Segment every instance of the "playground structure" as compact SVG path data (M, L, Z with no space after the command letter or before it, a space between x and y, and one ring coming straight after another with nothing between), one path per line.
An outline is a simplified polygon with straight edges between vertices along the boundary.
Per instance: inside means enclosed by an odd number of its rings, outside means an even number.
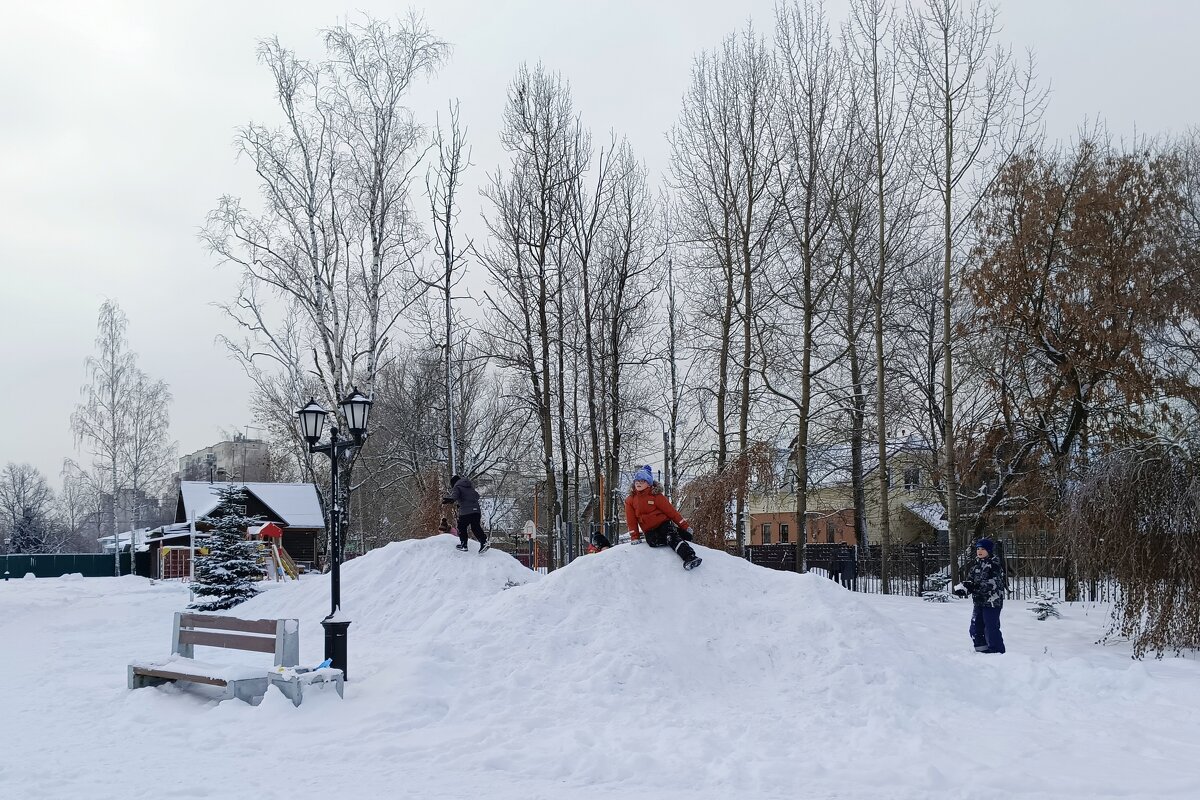
M269 522L256 529L251 529L250 535L259 539L260 564L262 564L267 575L277 581L286 580L299 580L299 570L295 562L282 546L281 542L283 533L282 529L273 523Z
M295 580L299 578L299 567L281 543L282 529L272 522L248 530L248 537L254 539L258 546L258 562L263 572L264 579L272 579L276 581ZM192 555L208 555L208 548L202 544L198 545L189 539L187 543L164 546L159 549L159 575L163 579L193 580L194 576L192 569Z

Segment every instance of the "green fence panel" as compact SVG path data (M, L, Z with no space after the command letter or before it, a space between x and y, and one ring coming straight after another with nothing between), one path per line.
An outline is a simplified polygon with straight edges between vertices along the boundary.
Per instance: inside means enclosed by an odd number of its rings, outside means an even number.
M111 554L41 554L37 555L21 554L0 556L0 579L7 571L9 579L19 579L30 573L39 578L55 578L67 574L77 573L87 577L113 577L115 572L114 559ZM136 574L146 577L150 575L150 553L138 552L135 559ZM130 575L130 553L120 554L120 575Z

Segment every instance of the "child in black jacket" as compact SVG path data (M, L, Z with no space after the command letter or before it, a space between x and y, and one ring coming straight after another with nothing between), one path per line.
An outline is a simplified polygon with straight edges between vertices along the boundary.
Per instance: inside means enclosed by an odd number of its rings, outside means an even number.
M973 600L973 612L969 630L976 652L1003 655L1005 648L1000 626L1000 619L1006 588L1006 578L1003 563L994 553L994 542L990 539L985 538L978 541L976 547L977 560L971 567L967 577L953 591L959 597L971 596Z

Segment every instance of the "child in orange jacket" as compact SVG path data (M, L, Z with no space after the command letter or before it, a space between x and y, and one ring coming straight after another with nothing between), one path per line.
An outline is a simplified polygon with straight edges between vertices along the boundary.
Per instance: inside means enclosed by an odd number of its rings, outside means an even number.
M683 561L684 568L690 570L700 565L702 561L695 553L689 542L692 538L687 520L680 515L663 493L661 486L654 481L652 470L648 464L635 471L632 487L625 503L626 522L630 533L631 543L637 544L644 533L648 545L652 547L671 546Z

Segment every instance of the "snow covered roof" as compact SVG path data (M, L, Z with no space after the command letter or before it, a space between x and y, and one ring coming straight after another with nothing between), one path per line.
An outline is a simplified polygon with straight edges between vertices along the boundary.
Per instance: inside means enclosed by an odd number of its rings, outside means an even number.
M281 522L290 527L307 528L324 528L324 517L315 485L308 483L224 482L182 481L180 485L180 496L185 517L192 519L199 519L214 510L218 505L220 489L230 486L242 486L275 514L275 521Z
M949 531L949 523L945 516L945 507L939 503L904 503L905 508L937 530L944 531Z

